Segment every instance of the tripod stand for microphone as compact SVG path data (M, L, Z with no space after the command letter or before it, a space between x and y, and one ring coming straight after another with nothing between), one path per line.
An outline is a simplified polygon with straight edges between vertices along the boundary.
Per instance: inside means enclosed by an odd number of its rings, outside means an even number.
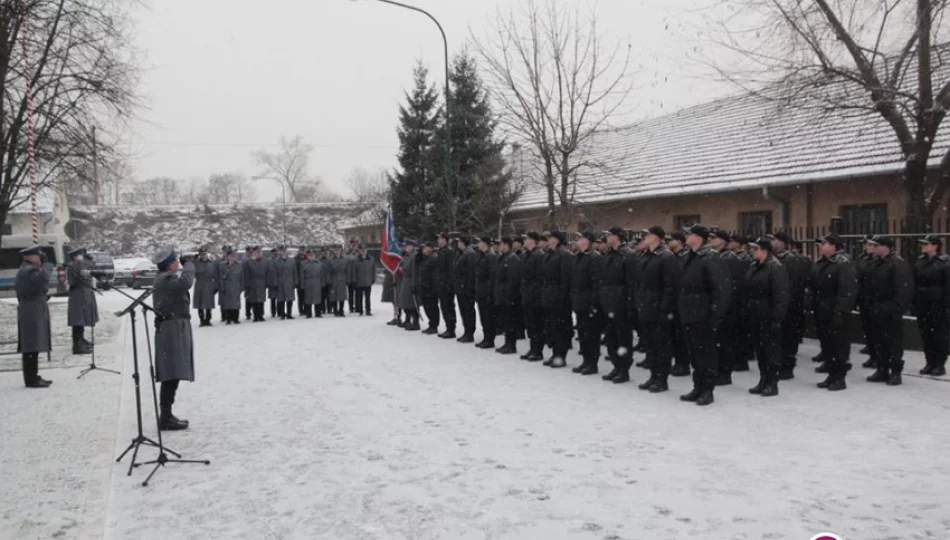
M81 371L77 378L80 379L93 370L97 370L116 374L120 374L120 372L115 370L98 367L95 362L95 326L91 326L92 343L91 358L91 362L89 366ZM97 294L102 295L101 291L98 290L93 287L93 291Z

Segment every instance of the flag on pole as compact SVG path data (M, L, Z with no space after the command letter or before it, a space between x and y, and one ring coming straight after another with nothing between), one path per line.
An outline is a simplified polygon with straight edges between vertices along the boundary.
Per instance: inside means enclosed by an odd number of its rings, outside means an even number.
M384 267L392 273L395 273L402 258L401 246L396 232L396 228L393 220L391 212L387 212L382 236L380 260Z

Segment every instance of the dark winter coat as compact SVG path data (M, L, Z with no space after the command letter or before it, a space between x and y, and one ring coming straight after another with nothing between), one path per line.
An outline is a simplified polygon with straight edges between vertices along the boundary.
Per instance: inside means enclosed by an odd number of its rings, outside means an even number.
M376 260L368 254L364 256L358 256L355 263L356 267L355 286L363 288L370 287L375 283L376 277Z
M915 312L921 312L933 310L935 305L945 307L950 307L950 258L945 254L939 254L935 257L931 257L921 254L915 262L914 267L914 298Z
M326 264L329 268L329 281L324 277L324 284L329 283L330 287L329 297L332 302L342 302L348 300L348 291L347 287L350 277L350 260L343 256L328 259Z
M357 279L357 261L358 255L356 254L350 253L343 256L347 264L346 268L347 270L347 285L355 286Z
M584 314L592 313L600 308L600 291L604 277L605 265L604 257L597 250L590 249L586 252L581 252L576 256L572 270L571 285L571 303L573 311Z
M458 250L447 245L438 249L437 253L438 261L437 285L438 295L450 295L454 293L454 267L456 258L459 256Z
M638 321L652 323L672 321L677 309L677 288L682 272L682 261L670 251L661 245L656 250L644 252L641 257L642 263L639 269L635 295Z
M791 323L801 325L803 321L804 311L805 292L811 270L811 261L805 256L788 251L774 255L785 268L789 278L789 290L790 296L786 319Z
M323 292L325 263L318 260L305 260L301 265L300 285L304 290L304 295L303 300L305 305L317 305L323 303Z
M276 258L265 259L266 277L266 283L268 295L268 298L276 300L280 296L279 287L279 277L277 267L277 259Z
M790 282L786 268L774 256L770 256L765 262L761 263L757 261L753 262L746 274L744 282L744 298L745 308L751 320L760 322L770 321L774 324L780 324L786 319L789 301Z
M695 324L709 324L713 330L718 330L727 312L731 290L728 272L721 258L706 245L696 251L687 248L682 264L682 273L678 289L677 307L680 323L684 325Z
M153 306L157 314L155 322L155 355L156 381L161 382L173 380L182 380L193 381L195 377L194 368L194 350L190 312L190 291L194 282L195 265L188 261L180 273L161 272L156 276L153 287Z
M467 248L466 250L458 254L453 261L453 282L454 292L460 296L475 298L475 277L478 254L473 248Z
M70 263L67 269L67 277L69 285L67 318L69 327L92 327L96 325L99 319L96 295L93 285L93 279L89 272L95 267L91 261L84 260L79 262L74 261Z
M271 297L280 302L287 302L294 301L296 296L296 288L299 282L299 278L297 274L297 264L295 260L291 258L278 258L274 260L274 268L277 276L276 283L276 295Z
M210 310L215 308L215 293L218 288L217 279L217 265L216 261L198 259L194 261L195 269L195 280L193 304L193 309L206 310Z
M414 252L412 255L404 256L400 263L397 271L398 275L397 301L399 308L404 310L417 308L413 292L413 285L416 281L416 257Z
M496 306L512 306L519 303L521 295L522 262L520 257L514 252L509 252L499 256L496 268L494 287L494 302Z
M575 257L566 247L558 245L558 249L546 251L542 267L541 306L545 308L571 309L571 293L572 289L571 282Z
M426 256L420 252L418 256L417 263L418 271L416 275L415 291L419 299L424 303L430 302L438 298L438 293L437 284L439 261L438 257L434 252Z
M875 258L868 271L866 292L871 309L871 317L878 316L884 317L901 316L907 312L910 307L913 297L913 273L909 264L899 256L892 253L883 258Z
M869 297L867 293L868 283L871 268L874 266L874 257L865 252L860 254L855 261L855 265L858 281L858 298L857 305L861 308L869 307L870 303Z
M854 264L847 255L841 251L830 257L822 257L813 264L808 286L812 292L812 309L816 322L828 323L849 313L854 309L857 298L858 286L856 269Z
M382 285L383 288L381 298L381 302L386 303L394 303L394 277L392 273L387 270L384 273L384 277Z
M604 269L603 279L600 289L599 303L603 311L609 317L619 317L624 315L628 312L627 279L624 254L620 250L608 249L602 257Z
M730 280L731 290L728 313L735 316L738 312L740 301L744 287L744 279L752 260L747 261L743 261L733 252L729 250L724 250L718 253L728 272Z
M475 269L475 297L477 301L493 303L493 299L496 255L490 252L482 252L478 251L476 256Z
M217 265L218 276L217 279L217 284L219 291L218 299L222 309L229 310L239 310L241 307L241 294L244 289L244 271L241 264L236 261L229 263L225 261Z
M631 249L628 249L625 255L624 264L624 268L626 284L626 302L628 315L637 319L638 309L638 303L637 298L642 271L646 261L646 257L645 253Z
M245 288L245 300L250 303L264 303L267 299L268 262L262 259L247 259L242 263L243 273L243 284Z
M18 303L17 309L18 321L18 353L32 353L49 352L51 348L51 338L50 315L48 305L48 289L50 277L44 268L35 266L29 263L24 263L20 267L15 279L15 287Z
M543 250L536 247L534 250L525 252L522 256L521 281L521 286L520 295L523 306L528 307L532 307L540 305L540 301L542 282L542 271L545 254Z

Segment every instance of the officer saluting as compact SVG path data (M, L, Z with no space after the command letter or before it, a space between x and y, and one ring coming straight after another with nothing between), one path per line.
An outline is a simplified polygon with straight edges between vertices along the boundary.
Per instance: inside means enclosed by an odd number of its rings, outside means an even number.
M171 412L180 380L194 381L194 350L190 317L190 291L195 279L195 268L193 262L188 262L183 269L175 250L165 250L158 253L153 259L159 271L153 286L154 308L156 312L155 331L155 380L161 384L160 397L160 430L184 430L189 426L188 421L176 418Z
M22 368L25 386L29 388L47 388L52 382L44 379L38 375L38 353L51 351L50 315L47 303L48 299L47 292L49 284L49 276L42 266L42 254L40 246L34 245L19 251L24 260L15 279L15 286L18 302L18 350L22 355Z

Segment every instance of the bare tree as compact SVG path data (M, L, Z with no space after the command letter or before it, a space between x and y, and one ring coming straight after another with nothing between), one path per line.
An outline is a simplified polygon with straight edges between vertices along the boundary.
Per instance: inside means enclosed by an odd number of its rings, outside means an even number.
M825 118L849 115L878 115L886 122L905 161L902 182L907 195L906 217L910 220L930 219L941 205L950 184L950 151L932 157L934 140L950 104L950 47L939 42L944 36L945 0L887 0L872 2L857 0L721 0L713 7L727 11L717 21L711 38L732 55L727 66L723 61L706 60L722 77L761 97L778 101L791 108L806 107L820 110ZM939 165L928 173L930 158L939 159ZM733 16L739 10L743 17Z
M503 125L514 139L523 142L541 173L533 176L545 191L551 224L565 225L573 217L578 177L584 176L600 166L592 151L594 136L609 127L609 122L631 92L630 67L630 46L619 41L609 46L598 32L596 15L592 12L584 18L578 11L568 11L553 0L523 0L519 12L499 13L492 34L484 39L474 38L477 50L485 61L495 100L500 107Z
M166 177L156 177L135 184L132 189L132 197L134 204L143 205L170 205L175 204L190 203L190 191L184 189L181 181Z
M271 179L281 184L285 191L286 202L305 202L300 200L301 195L308 196L313 195L320 183L320 179L309 176L309 157L314 147L306 143L300 135L289 139L285 137L280 137L279 148L273 152L259 150L253 153L254 159L262 170L254 179Z
M355 168L348 177L346 183L353 196L352 200L359 205L361 211L352 221L361 226L375 225L383 222L388 208L391 188L386 170L382 169L372 172L362 168Z
M210 176L207 185L207 202L211 204L238 204L246 202L255 198L255 190L250 184L246 176L239 173L225 173L223 174L215 174Z
M120 3L94 0L0 0L0 150L0 224L4 223L10 208L25 201L23 186L29 185L28 134L31 117L34 124L34 145L39 187L50 185L59 179L77 176L89 160L91 127L105 118L126 119L136 104L134 92L137 76L136 64L129 38L131 18ZM107 159L115 150L107 145L99 145L97 152L101 159Z

